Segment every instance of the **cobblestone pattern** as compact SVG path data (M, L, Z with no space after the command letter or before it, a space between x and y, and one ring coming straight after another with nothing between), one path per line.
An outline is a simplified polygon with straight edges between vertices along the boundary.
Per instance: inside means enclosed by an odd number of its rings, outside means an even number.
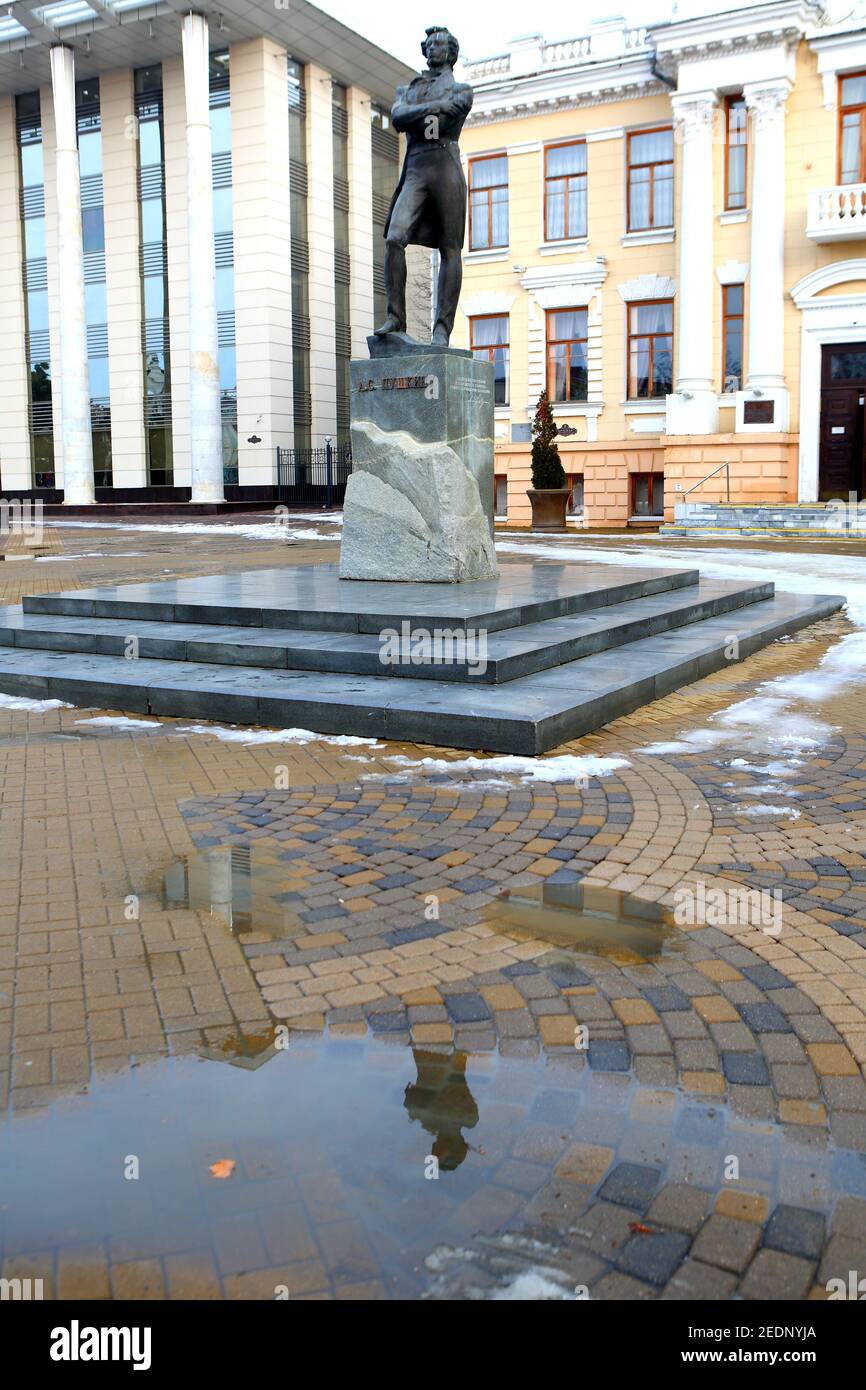
M833 729L790 786L799 818L749 817L740 811L765 774L730 765L749 748L646 757L646 742L681 734L795 666L811 669L845 625L836 618L630 716L562 751L625 756L631 765L581 791L567 785L454 790L413 768L407 784L360 782L365 773L387 774L393 753L418 759L421 750L391 746L369 751L369 768L326 743L256 750L180 733L180 721L128 732L86 728L82 711L0 712L0 1098L11 1116L80 1092L89 1080L153 1058L229 1045L285 1022L301 1037L367 1035L436 1050L547 1058L559 1079L523 1102L537 1133L497 1159L491 1182L466 1202L461 1230L479 1249L474 1273L443 1280L444 1297L497 1278L482 1243L509 1228L554 1242L565 1221L573 1228L567 1247L552 1256L565 1277L610 1298L822 1297L827 1279L866 1269L863 1162L866 1145L866 883L866 753L857 701L833 709ZM6 1257L2 1275L43 1274L60 1297L272 1297L275 1272L284 1272L294 1297L376 1297L385 1291L377 1261L358 1253L360 1234L341 1214L333 1173L304 1195L303 1238L283 1251L251 1245L243 1258L162 1247L140 1257L72 1244ZM684 950L642 967L586 957L569 973L542 942L509 940L486 925L482 913L501 884L568 881L570 876L668 903L687 886L780 888L784 929L777 939L747 926L685 928ZM162 875L173 858L234 837L283 859L305 935L282 945L267 938L242 944L206 915L161 905ZM44 589L274 563L275 550L208 538L154 539L117 533L112 564L22 562L3 575L5 600ZM570 1128L568 1099L588 1078L633 1088L609 1126ZM717 1192L719 1156L733 1127L765 1166ZM94 532L65 533L66 548L96 549ZM289 765L291 793L272 792L276 762ZM587 1055L574 1050L574 1029L582 1022L591 1030ZM325 548L293 547L292 562L315 562ZM781 1152L812 1155L789 1177ZM675 1139L688 1158L674 1177L669 1148ZM438 923L423 917L429 891L441 900ZM130 893L142 900L138 920L123 915ZM145 552L132 565L119 549ZM690 1104L673 1119L676 1096Z

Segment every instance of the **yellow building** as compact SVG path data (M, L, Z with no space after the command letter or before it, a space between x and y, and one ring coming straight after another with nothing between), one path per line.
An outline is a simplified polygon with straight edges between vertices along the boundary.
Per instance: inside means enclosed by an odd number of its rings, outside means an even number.
M562 462L574 481L573 508L585 525L611 527L656 523L680 501L725 499L745 503L863 498L866 379L866 16L834 23L815 0L779 0L635 30L616 18L594 24L588 34L554 44L532 34L490 58L464 64L476 98L462 139L470 206L461 308L453 342L493 359L497 378L496 437L497 510L514 526L529 524L529 425L545 384L554 403Z

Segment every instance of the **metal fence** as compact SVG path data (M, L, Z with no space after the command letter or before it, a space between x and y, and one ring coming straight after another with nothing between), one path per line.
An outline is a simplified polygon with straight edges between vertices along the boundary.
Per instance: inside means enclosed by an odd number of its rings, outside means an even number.
M352 468L351 445L336 446L329 443L325 447L312 449L277 449L277 488L279 501L329 507L341 505L344 499L346 484Z

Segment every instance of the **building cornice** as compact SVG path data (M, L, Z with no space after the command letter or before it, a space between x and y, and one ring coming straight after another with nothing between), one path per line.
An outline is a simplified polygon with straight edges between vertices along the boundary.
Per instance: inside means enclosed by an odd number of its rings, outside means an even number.
M496 88L477 93L475 103L466 124L468 128L558 111L589 108L633 98L667 94L670 88L653 74L651 67L644 59L641 63L625 64L595 65L591 71L545 74L533 79L511 80Z
M587 34L552 45L536 33L518 41L507 51L464 65L464 76L475 88L475 103L468 125L482 125L531 115L665 93L677 85L681 67L695 65L690 81L704 68L704 86L717 86L712 69L722 59L726 75L720 84L725 89L730 60L746 54L773 54L767 69L787 70L800 41L821 33L824 14L820 0L771 0L767 3L653 25L645 29L627 29L620 19L595 23ZM829 42L850 43L856 26L828 35ZM858 22L866 37L866 16ZM760 76L759 63L750 70Z

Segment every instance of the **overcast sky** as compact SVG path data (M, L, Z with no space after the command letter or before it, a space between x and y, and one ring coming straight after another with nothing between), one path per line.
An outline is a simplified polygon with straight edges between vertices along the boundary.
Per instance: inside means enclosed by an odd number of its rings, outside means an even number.
M529 32L540 31L547 40L565 39L587 31L593 19L621 12L634 25L666 17L670 12L672 0L585 0L580 7L565 4L563 0L538 0L530 8L524 0L426 0L424 5L408 0L312 0L315 4L411 66L420 68L424 64L418 47L428 24L442 23L452 30L460 42L462 56L471 60L501 51L512 38ZM732 0L712 5L706 0L702 7L725 9ZM680 9L691 8L695 0L680 0Z
M413 67L419 68L424 64L418 48L426 27L434 22L446 25L458 36L462 58L477 59L502 51L513 37L539 31L547 41L566 39L588 31L593 20L621 13L632 26L665 21L675 12L681 18L751 7L761 0L586 0L579 6L560 0L536 0L530 7L525 0L425 0L422 5L415 0L313 0L314 4ZM866 11L866 0L824 0L826 10L836 19Z

